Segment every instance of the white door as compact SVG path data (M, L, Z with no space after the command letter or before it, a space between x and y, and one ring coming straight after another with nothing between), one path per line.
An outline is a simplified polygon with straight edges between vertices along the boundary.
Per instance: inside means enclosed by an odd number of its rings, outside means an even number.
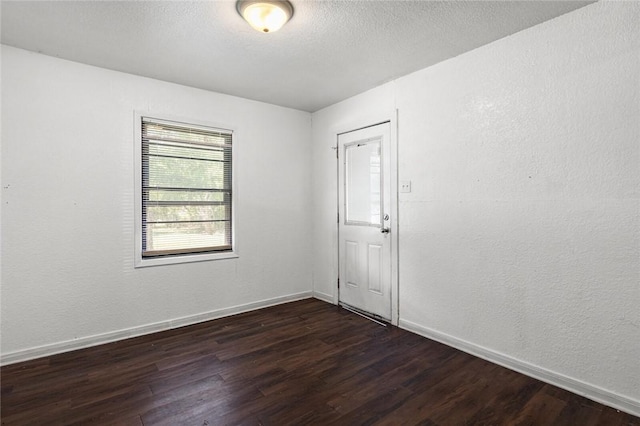
M390 202L390 126L388 122L338 135L339 181L339 298L341 303L391 321L391 273Z

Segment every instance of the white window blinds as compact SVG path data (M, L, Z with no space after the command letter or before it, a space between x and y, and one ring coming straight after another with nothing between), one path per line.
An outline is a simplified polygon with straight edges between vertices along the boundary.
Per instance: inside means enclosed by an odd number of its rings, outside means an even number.
M142 256L147 258L218 251L231 251L232 245L232 131L222 130L142 117Z

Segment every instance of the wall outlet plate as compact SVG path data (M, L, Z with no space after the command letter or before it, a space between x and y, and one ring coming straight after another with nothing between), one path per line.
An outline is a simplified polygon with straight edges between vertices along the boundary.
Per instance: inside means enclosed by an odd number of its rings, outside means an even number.
M411 191L411 181L409 180L403 180L399 182L399 192L402 193L410 193Z

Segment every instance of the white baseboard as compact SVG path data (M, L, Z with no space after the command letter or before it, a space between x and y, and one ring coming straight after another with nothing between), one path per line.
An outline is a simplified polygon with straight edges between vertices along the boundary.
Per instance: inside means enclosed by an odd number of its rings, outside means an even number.
M640 417L640 401L614 393L610 391L572 378L514 358L437 331L406 320L400 319L399 327L422 336L502 366L550 384L627 413Z
M250 311L298 300L306 299L312 297L312 293L309 291L268 299L216 310L208 312L135 327L72 340L55 343L0 355L0 365L6 365L61 353L85 348L130 338L177 328Z
M334 304L334 296L329 294L327 294L322 292L314 291L313 293L313 297L318 299L329 303Z

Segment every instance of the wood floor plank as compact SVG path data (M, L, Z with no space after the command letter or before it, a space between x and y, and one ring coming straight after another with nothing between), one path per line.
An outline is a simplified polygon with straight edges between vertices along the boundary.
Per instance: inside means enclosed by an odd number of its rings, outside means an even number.
M235 411L235 407L240 406L244 403L258 399L262 397L259 391L253 386L249 384L236 385L228 385L222 380L219 385L196 393L188 392L183 393L183 389L178 389L176 393L159 395L160 398L164 398L167 403L158 404L152 408L142 412L141 417L144 425L156 425L201 424L211 418L211 424L217 424L214 419Z
M640 426L640 419L392 326L384 327L333 305L314 299L307 299L154 334L6 366L0 369L2 425L110 425L133 426L166 425L426 425L582 425Z
M465 364L458 365L452 362L446 363L446 367L441 371L435 371L432 367L427 386L415 386L415 381L406 381L413 386L408 388L415 393L404 404L381 418L377 424L386 425L400 424L405 425L411 425L421 422L434 422L431 416L438 413L443 409L448 409L452 402L464 398L479 398L479 390L487 391L483 386L469 388L469 384L474 382L478 374L492 374L478 370L478 366L482 364L482 360L464 355ZM466 389L466 393L457 393L458 389Z
M537 394L532 397L529 401L520 411L515 418L513 422L515 426L533 426L537 424L557 424L557 419L559 414L565 406L565 402L548 395L541 389Z
M339 424L358 425L372 425L381 418L392 413L409 399L414 394L405 388L399 387L385 389L379 392L374 393L364 400L360 400L355 409L347 411L339 420Z

